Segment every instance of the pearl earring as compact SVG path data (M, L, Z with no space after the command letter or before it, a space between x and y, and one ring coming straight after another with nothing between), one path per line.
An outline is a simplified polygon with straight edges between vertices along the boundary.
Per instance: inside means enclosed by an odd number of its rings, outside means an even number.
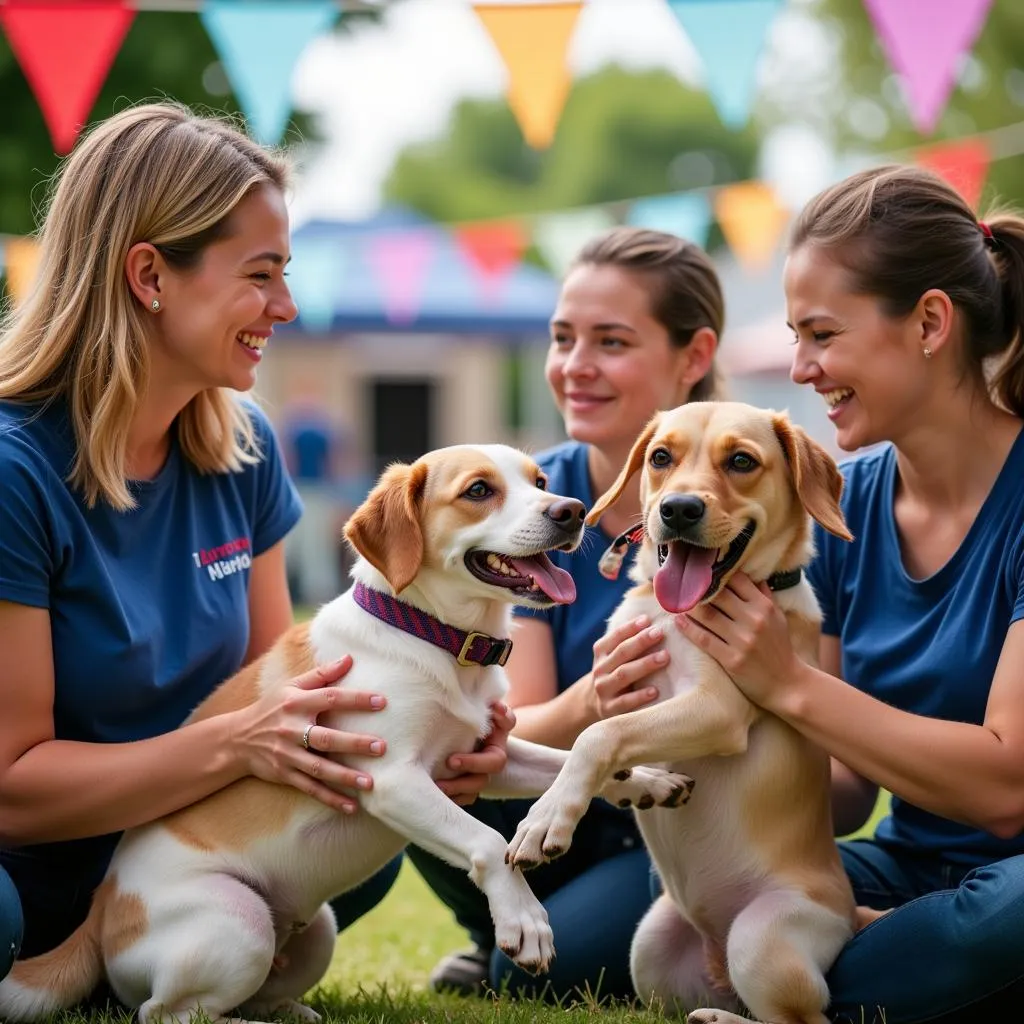
M159 311L161 307L161 303L158 299L154 298L151 303L151 308L154 313Z
M932 351L929 346L925 346L922 351L924 358L929 359L932 357Z

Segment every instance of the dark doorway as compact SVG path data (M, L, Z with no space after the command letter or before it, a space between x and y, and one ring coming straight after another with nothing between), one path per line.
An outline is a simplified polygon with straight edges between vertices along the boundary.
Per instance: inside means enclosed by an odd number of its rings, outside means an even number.
M375 473L379 474L389 463L396 461L409 462L436 446L434 436L434 417L435 383L429 379L384 378L370 381L373 431L372 446Z

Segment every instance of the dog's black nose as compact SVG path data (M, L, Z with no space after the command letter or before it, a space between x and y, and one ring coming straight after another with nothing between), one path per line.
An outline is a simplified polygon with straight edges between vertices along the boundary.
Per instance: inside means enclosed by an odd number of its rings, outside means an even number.
M705 512L705 502L697 496L692 494L678 494L668 496L661 501L659 510L662 521L670 528L680 531L692 526L701 520Z
M566 531L575 531L581 524L586 511L584 504L580 500L564 498L553 502L544 512L546 516Z

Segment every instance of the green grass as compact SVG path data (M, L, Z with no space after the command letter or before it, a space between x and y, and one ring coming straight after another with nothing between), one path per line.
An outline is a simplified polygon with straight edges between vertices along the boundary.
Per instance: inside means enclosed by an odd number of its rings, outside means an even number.
M428 986L429 971L441 956L467 945L466 936L407 861L389 895L374 909L339 937L329 975L308 1000L328 1021L351 1024L536 1024L654 1024L665 1020L660 1014L620 1003L614 1004L586 992L558 1007L534 1001L503 998L469 999L431 993ZM128 1015L67 1013L59 1016L60 1024L131 1024ZM883 793L871 819L856 835L870 835L888 808L888 796Z

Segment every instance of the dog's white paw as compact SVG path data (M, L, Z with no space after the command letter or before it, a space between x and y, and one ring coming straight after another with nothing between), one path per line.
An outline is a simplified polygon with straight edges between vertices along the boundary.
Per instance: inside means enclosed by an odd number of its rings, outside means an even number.
M569 849L575 829L590 801L564 800L555 785L536 801L519 825L515 834L509 845L506 861L515 867L526 870L562 855Z
M633 806L642 810L655 806L675 808L687 804L694 786L694 780L688 776L653 767L639 766L632 769L617 773L614 779L604 786L601 792L603 798L619 807Z
M520 906L502 914L500 919L495 919L495 937L498 947L522 969L533 975L546 973L554 956L553 933L548 920L548 915L542 904L530 892L528 900L524 900Z
M691 1012L686 1019L686 1024L757 1024L755 1022L728 1011L709 1008L703 1008Z
M283 1000L272 1005L255 1001L248 1003L242 1008L249 1024L257 1024L248 1018L248 1014L255 1013L265 1015L269 1018L275 1020L303 1021L307 1024L318 1024L322 1019L320 1014L307 1005L294 1000Z

